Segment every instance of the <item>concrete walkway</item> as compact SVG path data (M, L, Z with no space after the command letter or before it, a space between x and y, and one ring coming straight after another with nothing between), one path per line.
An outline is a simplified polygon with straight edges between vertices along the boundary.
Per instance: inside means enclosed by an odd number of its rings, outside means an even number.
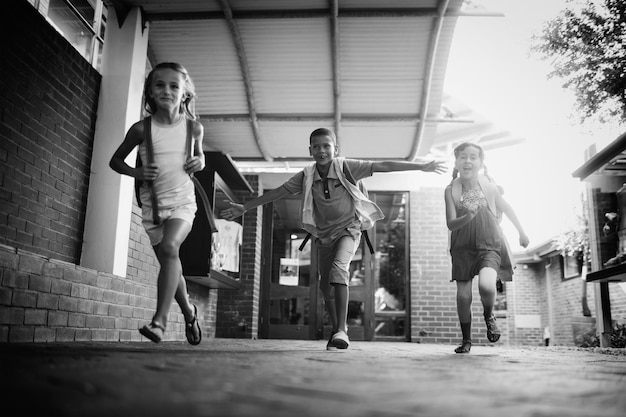
M165 342L157 345L145 342L127 343L95 342L90 343L0 344L2 416L148 416L152 417L169 416L269 416L273 417L338 416L380 417L421 416L443 417L460 416L537 417L541 416L626 417L626 355L624 349L584 349L549 347L474 346L470 355L453 354L454 346L382 342L354 342L347 351L326 352L325 341L206 339L199 346L193 347L183 342Z

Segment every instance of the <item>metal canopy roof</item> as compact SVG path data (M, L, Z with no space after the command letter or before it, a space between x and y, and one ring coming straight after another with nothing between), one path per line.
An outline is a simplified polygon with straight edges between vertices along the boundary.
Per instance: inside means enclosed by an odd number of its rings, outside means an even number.
M429 155L445 154L449 158L451 146L466 139L505 145L516 139L442 93L447 61L457 19L477 12L463 10L461 0L181 0L107 0L122 19L129 6L140 6L149 25L149 60L152 65L165 61L178 61L187 68L195 82L197 93L196 110L205 128L205 149L225 152L241 167L260 172L309 164L308 141L310 132L319 127L332 128L337 132L340 154L351 158L412 160Z
M617 175L621 176L626 175L626 133L625 132L599 152L592 156L580 167L572 173L572 176L584 180L592 174Z

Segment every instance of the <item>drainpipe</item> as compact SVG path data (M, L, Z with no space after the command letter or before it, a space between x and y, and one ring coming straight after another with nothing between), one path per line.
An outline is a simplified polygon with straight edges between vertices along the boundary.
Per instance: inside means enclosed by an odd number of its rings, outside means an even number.
M553 344L555 339L554 328L553 302L552 299L552 275L549 268L553 265L551 259L545 266L545 272L547 292L548 316L548 324L550 335L550 343Z

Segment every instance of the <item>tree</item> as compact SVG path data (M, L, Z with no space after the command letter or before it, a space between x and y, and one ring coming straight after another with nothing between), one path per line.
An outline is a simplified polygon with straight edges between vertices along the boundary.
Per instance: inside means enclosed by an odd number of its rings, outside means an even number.
M540 35L534 36L531 50L536 53L543 59L551 59L554 70L547 74L549 78L556 77L564 79L563 87L575 91L576 105L583 121L596 116L602 123L616 119L626 122L626 2L622 0L568 0L566 8L553 20L546 22Z

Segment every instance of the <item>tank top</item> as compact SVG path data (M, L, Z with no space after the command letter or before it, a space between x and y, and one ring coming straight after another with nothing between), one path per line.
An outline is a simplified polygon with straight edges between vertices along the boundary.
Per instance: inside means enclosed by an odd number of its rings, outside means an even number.
M188 204L195 203L194 185L189 175L185 172L184 167L187 158L186 145L186 124L185 117L175 124L171 125L162 125L152 119L151 126L154 155L154 159L159 168L159 176L153 181L159 209L170 209ZM140 196L142 203L151 208L150 193L149 188L145 184L141 187ZM143 161L147 160L145 145L142 143L139 148L140 155Z

